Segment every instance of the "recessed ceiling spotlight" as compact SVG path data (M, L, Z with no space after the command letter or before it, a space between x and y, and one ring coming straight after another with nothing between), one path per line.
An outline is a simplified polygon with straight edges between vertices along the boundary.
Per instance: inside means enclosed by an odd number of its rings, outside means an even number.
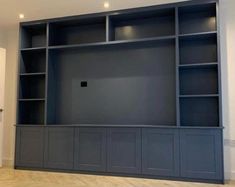
M104 8L109 8L110 6L109 2L104 2Z
M25 17L24 14L19 14L19 18L22 19L26 18Z

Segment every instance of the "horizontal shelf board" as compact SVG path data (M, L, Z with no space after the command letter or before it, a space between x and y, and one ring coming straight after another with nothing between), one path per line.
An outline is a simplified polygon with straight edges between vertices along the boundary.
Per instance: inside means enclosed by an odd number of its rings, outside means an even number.
M21 126L34 127L42 127L46 125L43 124L17 124L14 126Z
M32 98L30 99L19 99L19 101L45 101L45 98L34 98L36 99Z
M52 127L58 127L56 126L61 127L59 126L66 127L73 126L77 127L75 126L82 127L121 127L119 128L126 127L151 127L168 128L172 128L177 126L175 125L152 125L136 124L137 125L133 124L47 124L47 126Z
M211 31L207 32L204 32L194 33L180 34L179 37L182 38L188 38L200 36L206 36L213 35L217 34L217 31Z
M33 76L46 75L46 72L40 72L36 73L20 73L20 76Z
M114 41L104 42L90 43L82 44L68 45L54 46L50 46L49 49L65 49L74 48L91 47L96 47L110 45L127 44L135 43L146 42L152 42L164 40L169 40L177 38L173 35L174 36L166 36L150 38L139 39L131 40L124 40Z
M107 125L89 124L67 124L69 125L62 124L64 125L52 124L54 125L50 124L45 125L43 124L16 124L15 126L37 127L41 126L42 127L48 128L53 127L62 127L66 128L67 127L71 128L76 127L84 127L95 128L99 127L110 128L157 128L161 129L165 128L170 129L222 129L225 127L221 126L214 126L216 127L208 126L172 126L152 125Z
M213 126L215 127L211 126L181 126L178 128L185 129L224 129L224 127L222 126Z
M202 94L198 95L181 95L178 97L183 98L187 98L200 97L219 97L219 94Z
M211 62L207 63L202 63L188 64L181 64L177 66L180 68L193 68L196 67L194 68L199 67L213 67L218 65L218 63L216 62Z
M33 51L40 50L44 50L48 47L34 47L32 48L24 48L20 49L22 52L27 51Z

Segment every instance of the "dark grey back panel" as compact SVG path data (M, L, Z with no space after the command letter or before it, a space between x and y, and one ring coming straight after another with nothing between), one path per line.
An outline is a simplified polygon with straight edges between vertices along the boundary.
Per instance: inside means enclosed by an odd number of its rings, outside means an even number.
M197 98L181 98L180 101L181 125L184 126L198 126L196 127L203 126L209 126L214 127L219 126L219 118L218 97L208 97L210 98L205 97L199 98L201 97Z
M42 127L19 127L21 128L16 128L16 156L15 165L19 167L21 166L24 167L31 167L42 168L43 166L43 162L44 142L44 128Z
M168 176L179 176L179 150L180 152L179 145L179 133L178 129L153 129L149 128L151 129L143 129L142 132L142 173L145 174L149 175Z
M46 168L59 169L73 169L74 159L74 129L73 127L67 128L59 127L61 128L55 127L56 128L51 127L46 129L45 136L45 153L44 151L45 157L45 166Z
M175 125L176 118L175 109L175 56L174 41L165 41L152 44L138 45L129 45L104 48L95 48L87 50L67 50L59 51L55 59L50 63L54 63L54 78L56 86L55 99L56 97L56 116L54 120L54 124L76 124L80 123L107 124L136 124L169 125ZM87 87L81 87L81 81L87 81Z
M44 49L41 50L29 51L22 52L21 54L20 69L20 73L31 73L46 72L46 50Z
M184 37L180 38L180 50L179 48L180 54L180 64L184 64L203 63L216 62L218 61L217 52L217 38L216 34L213 35L211 34L207 35L200 35L189 37Z
M110 172L128 173L133 174L141 173L141 129L137 128L112 128L108 129L108 144L107 171Z
M213 66L215 67L203 67L181 68L180 71L180 93L181 95L200 94L218 94L218 71L217 66Z
M223 160L222 144L221 139L222 133L221 135L221 130L198 130L194 129L192 130L181 130L181 137L180 141L181 151L181 177L195 178L200 179L223 179L223 168L222 164Z
M67 21L66 23L58 24L51 24L50 29L50 34L49 45L63 45L78 44L87 43L100 42L104 42L106 37L105 26L105 19L103 19L103 22L83 24L77 23L72 21L72 22Z
M45 115L44 111L45 103L44 101L19 101L19 106L18 104L19 109L18 116L18 124L37 124L41 125L44 124L44 117Z
M107 151L106 146L106 138L107 134L106 132L106 128L76 128L75 131L75 152L74 165L74 169L78 170L91 171L106 171L106 155Z

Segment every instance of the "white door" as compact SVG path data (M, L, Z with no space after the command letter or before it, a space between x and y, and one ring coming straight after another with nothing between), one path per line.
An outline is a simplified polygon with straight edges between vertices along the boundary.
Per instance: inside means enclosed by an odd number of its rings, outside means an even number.
M0 167L2 167L2 151L3 145L2 147L3 139L3 120L4 114L3 116L4 110L4 96L5 80L5 74L6 58L6 50L2 48L0 48Z

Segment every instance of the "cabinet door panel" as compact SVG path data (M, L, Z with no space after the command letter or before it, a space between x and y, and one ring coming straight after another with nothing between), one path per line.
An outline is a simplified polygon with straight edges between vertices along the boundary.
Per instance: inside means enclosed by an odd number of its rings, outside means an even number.
M221 130L181 130L181 138L180 142L181 148L181 176L184 177L200 179L207 179L222 180L222 170L223 172L222 163L223 154L222 149L222 137Z
M44 149L43 148L44 138L43 127L17 127L16 134L16 164L14 165L21 167L31 167L42 168L43 166L43 153Z
M110 128L108 131L108 171L110 172L131 173L140 173L141 171L141 130L138 128Z
M164 176L179 176L179 135L178 130L172 129L143 129L142 136L142 173L145 174Z
M74 128L68 127L57 127L53 128L49 127L46 131L45 138L45 144L46 142L45 149L45 168L62 169L73 169L73 164L74 144Z
M76 128L75 134L75 169L79 170L90 171L106 171L106 129L104 128Z

